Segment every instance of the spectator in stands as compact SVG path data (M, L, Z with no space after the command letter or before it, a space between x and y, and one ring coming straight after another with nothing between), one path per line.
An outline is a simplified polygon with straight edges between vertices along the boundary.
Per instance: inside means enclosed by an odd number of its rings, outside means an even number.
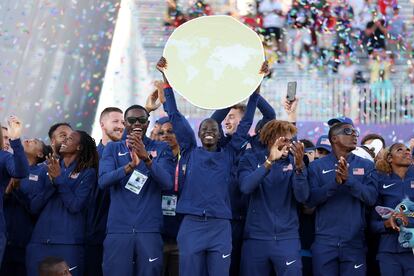
M375 99L380 103L380 108L386 107L382 103L386 103L390 98L393 90L393 86L391 81L390 76L392 65L387 56L386 52L382 49L383 50L374 50L371 58L369 63L371 74L370 72L370 77L371 89Z
M403 51L404 43L404 39L406 36L406 28L404 20L399 14L399 7L394 5L393 9L393 13L392 17L388 19L388 24L387 28L388 32L387 49L388 50L395 53Z
M52 148L46 145L38 139L30 139L23 142L24 152L29 163L29 177L19 180L13 179L7 187L5 193L3 205L4 205L4 213L7 230L7 245L0 273L0 275L9 275L22 276L26 275L26 270L25 257L26 247L30 240L33 229L37 218L33 213L30 207L30 198L38 183L42 183L48 180L46 164L41 164L46 160L46 156L53 153Z
M177 0L167 0L167 9L166 13L164 17L164 25L166 26L170 26L174 28L175 28L186 22L187 20L186 16L178 5Z
M385 26L385 20L380 16L373 12L373 20L367 23L363 38L362 40L363 46L367 53L370 55L376 50L381 50L379 49L385 50L386 46L386 42L387 30Z
M344 56L344 60L338 67L338 74L341 78L341 80L345 81L346 84L352 84L354 78L356 73L356 65L353 63L351 58L349 54ZM350 87L347 88L350 89Z
M67 260L70 265L78 267L74 275L83 275L84 269L84 250L87 207L92 189L96 185L98 164L99 159L94 139L83 131L73 131L65 139L61 145L59 153L61 160L51 155L47 159L49 180L43 183L39 183L31 199L31 207L33 212L39 213L39 218L34 228L32 236L26 252L27 275L33 275L40 261L49 256L61 256Z
M0 262L2 261L4 252L6 247L6 229L5 220L3 214L3 199L5 187L8 185L12 177L15 178L22 179L29 176L29 165L20 139L23 126L21 121L16 116L10 116L8 119L8 133L10 140L10 145L13 150L13 154L4 150L0 150L0 223Z
M60 148L62 144L72 131L72 127L67 123L56 123L49 128L48 134L55 157L59 157L59 154Z
M64 259L57 257L47 257L44 259L39 263L37 271L39 276L72 276L71 272L70 271L74 269L76 269L76 267L70 268L67 264Z
M276 48L276 51L279 51L280 53L285 52L283 28L285 24L285 15L282 10L282 6L279 0L263 0L259 5L259 11L263 16L263 26L265 30L265 37L273 42Z
M400 243L399 236L402 226L413 228L413 218L405 215L402 209L391 213L388 209L389 219L384 219L374 210L372 211L371 228L374 233L380 234L380 239L377 257L380 267L381 275L414 275L414 256L411 248L403 248ZM401 202L405 199L414 201L414 191L413 187L414 175L414 168L412 164L412 157L410 149L403 144L399 143L395 143L386 151L382 158L376 164L377 169L380 173L378 189L379 189L379 196L376 205L385 207L393 210Z

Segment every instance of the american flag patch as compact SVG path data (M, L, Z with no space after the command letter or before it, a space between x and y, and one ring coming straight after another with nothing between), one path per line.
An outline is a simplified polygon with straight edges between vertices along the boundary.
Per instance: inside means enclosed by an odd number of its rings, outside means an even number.
M30 174L29 176L29 180L32 181L38 181L38 175Z
M293 168L292 164L290 164L288 165L283 167L283 172L289 171L293 170Z
M354 168L353 171L353 175L364 175L364 168Z
M411 188L414 188L414 181L411 181Z
M150 155L155 158L156 156L157 158L157 151L150 151Z

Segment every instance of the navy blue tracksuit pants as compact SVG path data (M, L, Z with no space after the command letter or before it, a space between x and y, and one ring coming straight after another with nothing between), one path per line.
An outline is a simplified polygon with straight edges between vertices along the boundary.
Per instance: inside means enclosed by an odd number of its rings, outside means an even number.
M103 275L108 276L120 275L125 276L159 276L162 274L163 262L163 241L160 233L145 233L117 234L113 233L107 235L104 242L104 252L102 268L103 268Z
M72 276L83 276L84 266L84 249L82 245L51 244L29 243L26 249L26 256L27 276L38 276L38 266L41 261L46 257L52 256L61 258L65 260L69 267L74 269L71 272Z
M232 246L231 229L230 221L226 219L220 219L186 215L181 224L177 239L180 254L179 259L180 259L179 268L181 276L196 275L205 275L206 269L209 276L219 276L228 275L230 267Z
M413 252L407 252L405 253L380 253L377 255L377 259L379 262L380 270L382 276L409 276L414 275L414 257Z
M347 246L336 246L321 244L316 242L312 245L313 267L314 276L339 276L337 275L346 276L366 276L366 248L354 248Z
M278 276L302 276L302 267L300 251L300 243L299 239L281 240L272 240L270 241L266 240L246 239L243 244L241 264L241 276L262 275L270 275L273 268Z

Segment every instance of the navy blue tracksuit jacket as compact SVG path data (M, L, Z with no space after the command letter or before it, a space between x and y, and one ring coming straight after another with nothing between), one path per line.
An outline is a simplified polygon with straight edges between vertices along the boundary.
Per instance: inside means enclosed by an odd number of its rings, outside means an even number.
M239 170L240 188L243 193L250 194L250 198L246 224L245 229L245 239L271 240L294 239L299 239L298 229L297 202L305 202L309 195L309 186L307 180L307 173L306 169L300 174L295 173L293 163L293 157L289 156L288 158L279 160L273 164L269 171L262 165L265 161L268 154L268 149L263 149L259 151L250 151L243 156L239 165Z
M380 234L380 238L377 257L382 275L414 275L414 256L411 248L404 248L398 243L399 232L385 228L384 221L374 209L371 215L371 230L375 233ZM393 173L389 174L379 174L379 183L378 181L379 196L376 205L377 205L394 209L402 200L407 199L414 201L414 167L412 164L408 170L404 179ZM408 216L409 224L406 228L414 228L414 218Z
M310 207L316 207L315 236L315 242L322 244L336 246L343 244L358 248L364 247L364 231L366 227L366 205L371 206L375 204L378 194L377 183L377 179L373 163L365 159L359 157L351 153L347 158L349 165L349 174L348 179L345 183L340 185L336 183L335 177L336 173L335 171L338 160L335 155L332 153L325 157L312 162L309 167L310 197L307 204Z
M200 147L192 149L187 166L184 186L182 192L177 208L177 212L184 214L203 216L226 219L232 219L229 192L229 186L232 180L231 170L237 155L242 149L248 139L248 132L252 123L255 110L259 94L255 93L250 98L245 115L240 123L236 132L229 143L225 147L221 148L216 152L210 152Z
M150 170L142 161L135 169L149 177L138 196L125 188L131 174L126 175L123 167L131 161L130 153L125 141L115 142L109 143L105 148L100 162L99 185L102 188L110 187L110 194L111 200L108 217L107 229L107 233L160 232L162 227L161 190L167 190L172 188L173 182L173 170L174 170L172 153L167 144L161 142L157 142L145 137L143 140L146 150L156 156Z

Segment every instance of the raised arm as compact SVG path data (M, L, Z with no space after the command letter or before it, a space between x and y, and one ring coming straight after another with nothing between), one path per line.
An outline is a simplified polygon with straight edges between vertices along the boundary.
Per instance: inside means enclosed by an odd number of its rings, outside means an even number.
M7 159L6 164L6 170L10 177L21 179L29 176L29 164L25 154L23 146L20 139L22 131L22 122L18 118L14 116L10 116L8 120L8 128L11 148L13 149L14 154Z
M164 109L167 113L170 121L173 126L173 130L175 134L181 150L192 148L197 146L195 134L188 121L178 110L173 90L169 84L165 76L164 71L167 67L167 63L166 58L162 57L157 64L157 68L163 76L164 80L164 89L162 90L158 89L159 93L158 97L163 104Z

